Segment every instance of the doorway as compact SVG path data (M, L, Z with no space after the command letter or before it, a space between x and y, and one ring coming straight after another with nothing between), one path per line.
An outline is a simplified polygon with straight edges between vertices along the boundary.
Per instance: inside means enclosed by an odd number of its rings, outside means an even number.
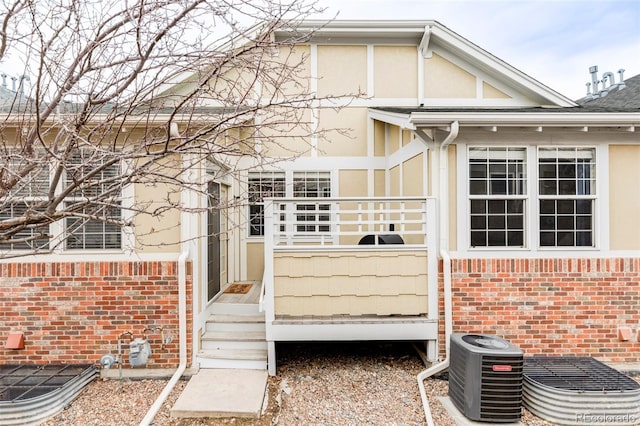
M221 244L220 233L221 229L220 198L221 192L220 184L215 182L208 182L208 200L207 225L207 301L209 301L217 295L221 289Z

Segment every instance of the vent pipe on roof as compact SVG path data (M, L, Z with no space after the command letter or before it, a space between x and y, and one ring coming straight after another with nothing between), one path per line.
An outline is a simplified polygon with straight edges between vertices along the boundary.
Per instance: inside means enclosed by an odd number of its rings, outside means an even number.
M6 73L2 73L0 76L2 79L2 87L7 87L7 84L6 79L8 75Z
M600 81L598 78L598 66L591 66L589 69L592 79L590 83L586 83L587 89L586 99L594 99L605 96L615 88L621 90L626 87L623 76L624 69L617 70L620 75L619 83L615 84L615 75L611 72L604 72ZM602 87L599 88L600 83L602 83ZM594 91L590 91L592 87Z
M619 89L617 90L621 90L625 88L626 86L626 84L624 82L623 74L625 70L621 68L617 72L619 73L620 77L618 85Z

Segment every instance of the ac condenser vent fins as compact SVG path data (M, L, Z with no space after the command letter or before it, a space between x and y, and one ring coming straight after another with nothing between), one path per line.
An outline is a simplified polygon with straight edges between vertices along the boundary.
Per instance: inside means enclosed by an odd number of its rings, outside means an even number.
M522 390L522 379L524 359L520 349L503 339L489 335L463 334L452 334L450 344L451 350L449 372L449 396L456 407L470 420L499 423L517 422L521 416Z

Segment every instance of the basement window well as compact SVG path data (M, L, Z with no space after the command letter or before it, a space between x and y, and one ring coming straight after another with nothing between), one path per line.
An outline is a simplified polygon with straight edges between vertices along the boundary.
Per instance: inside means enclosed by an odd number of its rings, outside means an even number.
M524 365L523 404L531 413L555 424L570 425L593 423L601 424L636 425L640 424L640 384L624 374L591 357L526 357Z
M44 365L22 364L6 364L0 366L0 425L13 425L34 423L39 422L59 412L79 395L82 389L97 377L98 371L96 366L89 364L48 364Z

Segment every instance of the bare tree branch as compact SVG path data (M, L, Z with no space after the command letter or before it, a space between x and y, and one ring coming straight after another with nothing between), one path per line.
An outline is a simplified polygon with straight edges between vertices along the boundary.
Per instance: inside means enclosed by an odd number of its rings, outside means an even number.
M308 112L324 101L311 91L310 78L304 67L308 58L295 47L309 39L310 33L296 33L294 23L319 11L314 2L268 0L242 1L220 0L132 0L112 3L99 0L16 0L0 5L2 13L0 39L0 70L10 58L19 57L25 68L16 71L21 75L19 90L0 92L12 98L0 100L0 258L48 252L79 242L95 229L102 229L105 241L111 235L117 245L119 227L133 227L139 217L160 218L171 212L225 209L247 203L246 198L201 207L180 205L180 193L187 190L209 197L201 181L190 179L188 171L210 164L222 164L221 173L236 177L241 168L275 164L282 158L269 156L269 149L276 148L293 158L311 147L311 138L325 138L327 130L314 129ZM134 196L128 198L126 188L138 188ZM291 141L296 140L302 149L292 150ZM139 229L137 237L155 231Z

